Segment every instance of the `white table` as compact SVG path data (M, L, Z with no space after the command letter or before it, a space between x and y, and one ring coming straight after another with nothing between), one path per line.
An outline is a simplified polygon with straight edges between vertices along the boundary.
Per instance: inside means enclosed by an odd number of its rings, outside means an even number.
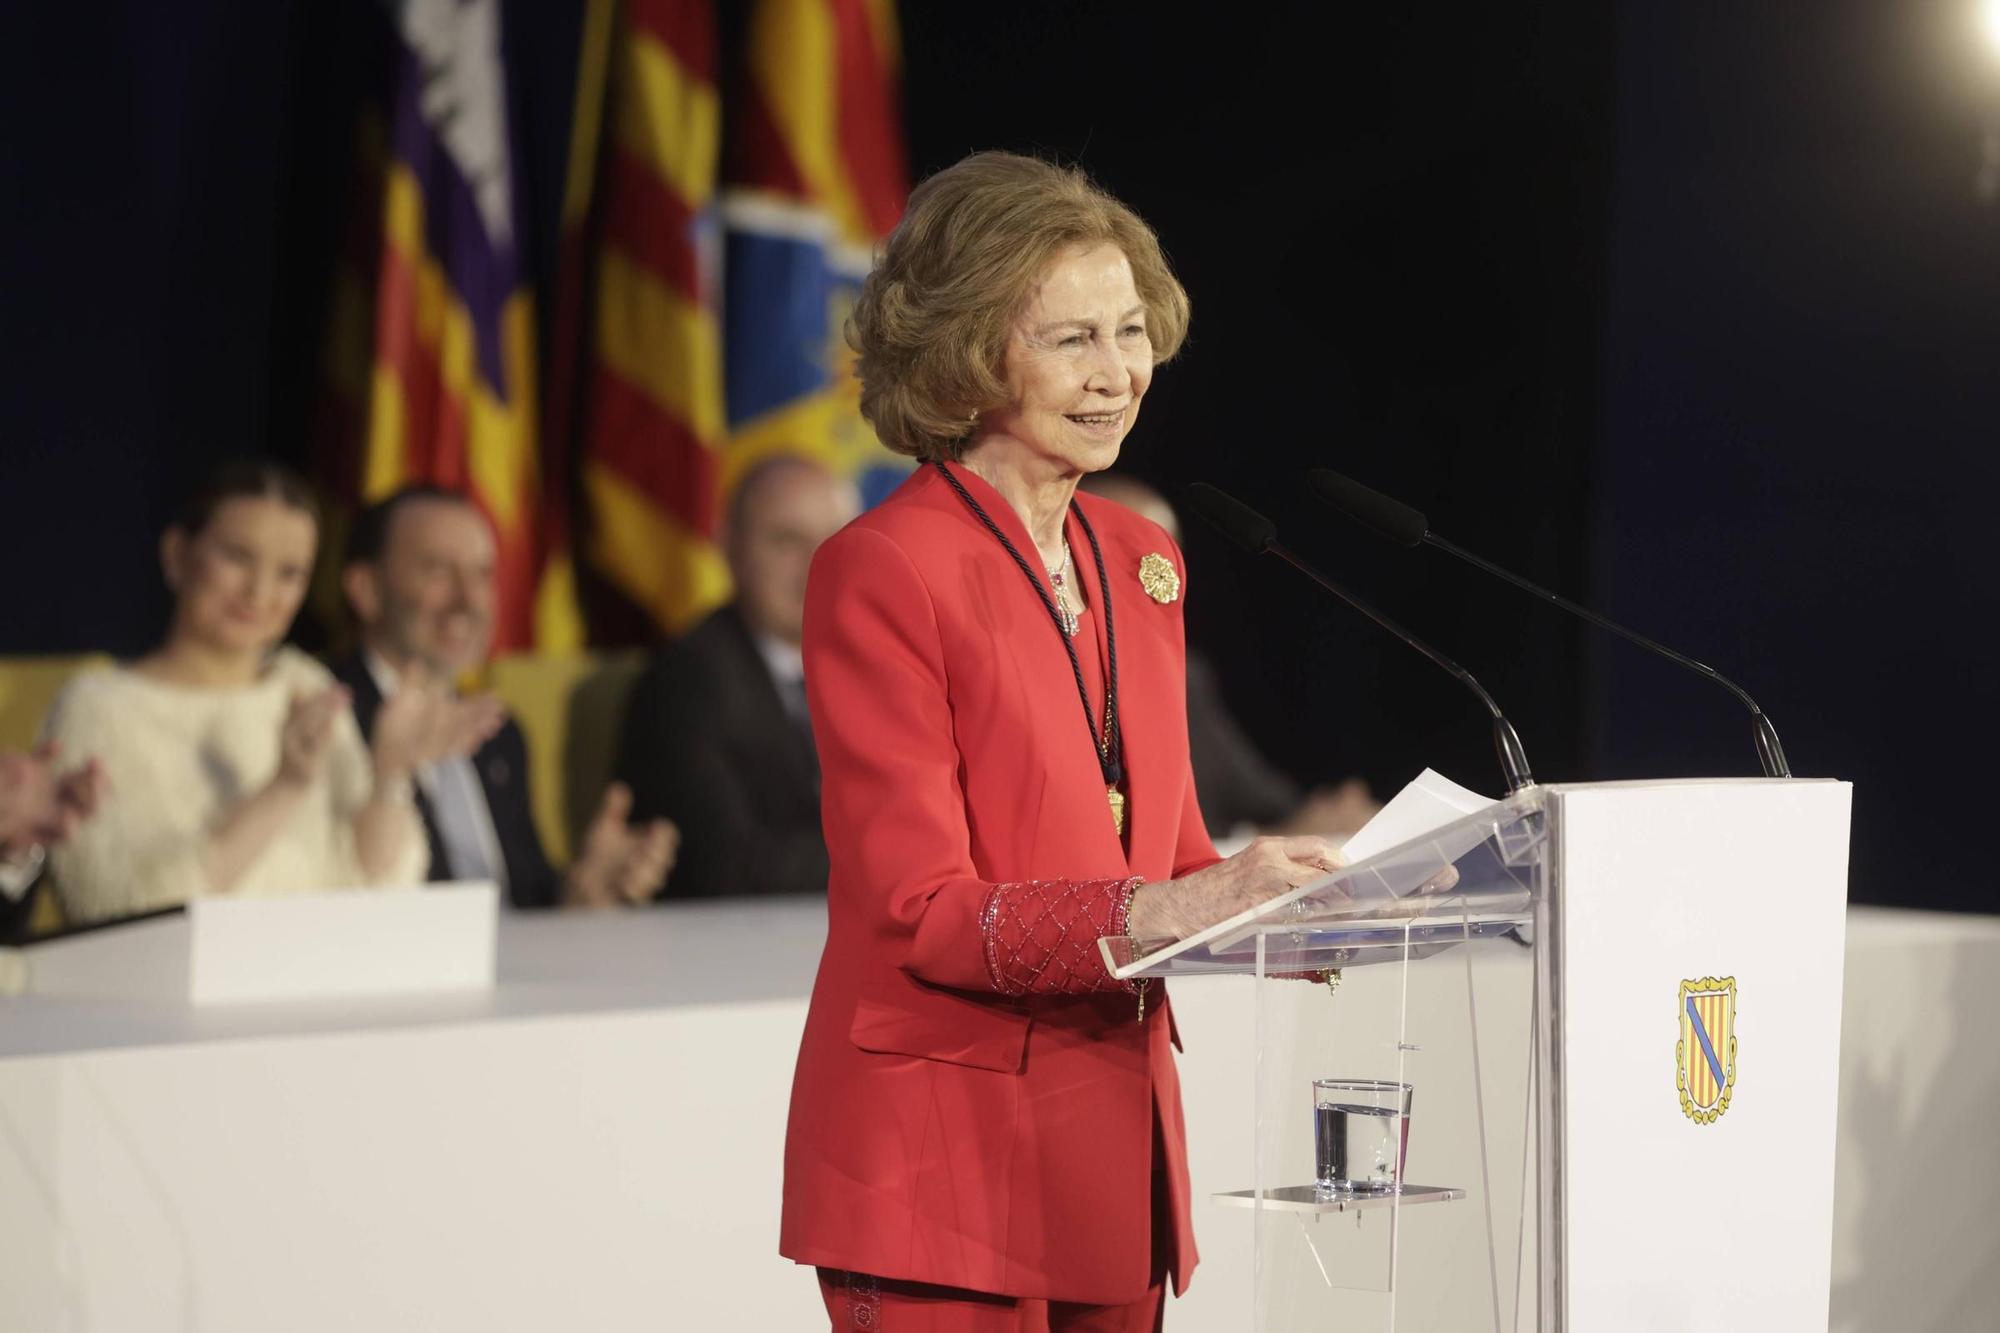
M684 905L628 915L520 917L503 920L499 987L491 994L327 1006L292 1004L193 1010L179 1004L0 999L0 1328L11 1330L283 1330L812 1329L823 1319L812 1278L775 1255L785 1097L825 919L822 903ZM1833 1329L1973 1329L2000 1304L2000 1152L1988 1131L2000 1075L2000 1048L1984 1031L2000 997L2000 921L1857 910L1850 917ZM1250 988L1246 979L1176 984L1196 1199L1246 1184ZM1205 1262L1169 1327L1235 1333L1245 1327L1250 1215L1198 1202L1195 1218Z

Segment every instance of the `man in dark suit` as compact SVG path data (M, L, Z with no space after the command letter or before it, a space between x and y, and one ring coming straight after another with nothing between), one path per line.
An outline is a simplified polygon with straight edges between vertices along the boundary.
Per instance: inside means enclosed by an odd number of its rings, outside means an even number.
M800 646L807 572L815 549L860 510L855 489L810 460L780 455L755 466L742 478L724 523L724 547L737 590L735 600L699 623L678 643L662 649L635 687L626 715L617 773L631 787L635 813L672 819L684 833L669 897L825 892L828 861L820 823L818 769L807 712Z
M438 688L486 662L495 605L495 540L485 517L466 497L438 487L405 487L365 511L356 519L341 582L360 631L360 650L333 670L350 689L360 729L368 736L384 696L399 688ZM677 832L664 821L629 825L630 793L614 784L585 834L578 856L565 874L550 865L532 818L526 741L517 723L510 717L471 756L433 763L418 774L417 802L431 844L431 879L490 879L501 885L513 907L600 906L649 901L658 891L673 863Z

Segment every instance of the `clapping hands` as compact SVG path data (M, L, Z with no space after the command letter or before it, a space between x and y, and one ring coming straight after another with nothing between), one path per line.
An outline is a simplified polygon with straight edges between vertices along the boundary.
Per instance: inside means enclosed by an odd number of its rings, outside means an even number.
M470 755L497 732L506 718L503 704L492 694L460 696L420 665L414 663L404 670L394 692L385 698L375 718L371 749L378 780L402 779L439 760Z
M605 907L648 902L659 892L674 864L680 836L672 822L659 818L642 825L628 824L633 794L624 783L612 782L584 837L565 884L565 898L572 906Z
M294 694L280 728L278 769L274 780L289 787L304 788L313 782L323 765L337 718L349 706L350 694L345 687L334 685L314 693Z
M13 855L36 846L61 842L94 812L108 786L102 769L94 758L64 772L59 772L60 746L50 741L31 752L0 751L0 854Z

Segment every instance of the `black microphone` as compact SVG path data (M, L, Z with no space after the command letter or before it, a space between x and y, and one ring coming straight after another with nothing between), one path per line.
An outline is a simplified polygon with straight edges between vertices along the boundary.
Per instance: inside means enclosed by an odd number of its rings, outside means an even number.
M1186 494L1192 510L1233 542L1253 554L1272 554L1289 564L1459 679L1476 694L1492 717L1496 750L1511 795L1534 784L1522 743L1494 700L1470 673L1280 544L1271 520L1209 484L1196 483L1187 488Z
M1391 541L1411 548L1427 543L1591 623L1669 659L1712 680L1732 692L1751 712L1756 746L1766 777L1790 778L1791 771L1774 727L1755 701L1744 690L1708 666L1615 623L1605 617L1486 560L1431 532L1425 514L1331 470L1322 468L1308 471L1307 482L1320 498L1350 518Z

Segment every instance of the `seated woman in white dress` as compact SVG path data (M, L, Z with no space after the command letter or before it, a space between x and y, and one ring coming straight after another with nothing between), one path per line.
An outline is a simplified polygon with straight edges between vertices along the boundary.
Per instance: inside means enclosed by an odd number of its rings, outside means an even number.
M413 885L425 879L429 848L412 797L411 775L421 763L477 747L501 720L491 699L456 700L433 682L413 680L384 705L370 746L359 734L345 690L316 661L282 643L310 584L320 525L304 481L276 464L241 463L218 474L164 535L161 560L175 606L165 643L136 662L83 675L69 683L52 708L45 730L69 754L96 756L108 781L96 817L50 856L60 902L70 925L127 916L213 894L274 895L369 885Z

